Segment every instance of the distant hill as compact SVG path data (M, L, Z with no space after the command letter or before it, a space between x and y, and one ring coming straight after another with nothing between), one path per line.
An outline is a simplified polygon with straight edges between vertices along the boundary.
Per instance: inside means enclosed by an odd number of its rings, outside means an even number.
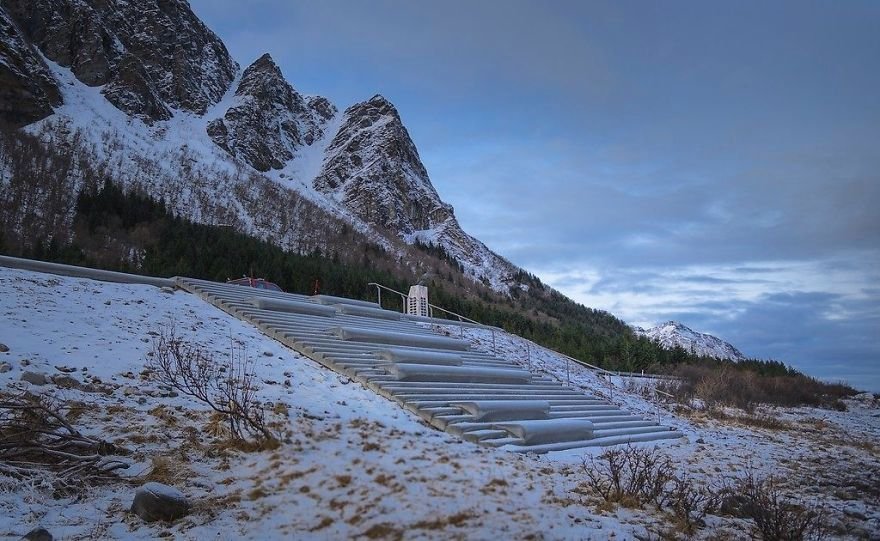
M681 323L674 321L668 321L646 330L640 327L632 327L637 335L646 337L667 349L672 349L678 347L698 356L735 361L742 361L747 359L736 347L721 339L712 335L695 331Z

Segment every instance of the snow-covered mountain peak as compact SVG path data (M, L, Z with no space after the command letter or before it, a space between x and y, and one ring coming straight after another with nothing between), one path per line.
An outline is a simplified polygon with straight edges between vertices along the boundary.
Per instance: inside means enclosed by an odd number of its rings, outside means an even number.
M680 322L670 320L646 330L639 327L633 327L634 332L638 335L645 336L658 343L665 348L669 349L679 347L698 355L737 361L747 359L737 348L721 339L712 335L695 331Z

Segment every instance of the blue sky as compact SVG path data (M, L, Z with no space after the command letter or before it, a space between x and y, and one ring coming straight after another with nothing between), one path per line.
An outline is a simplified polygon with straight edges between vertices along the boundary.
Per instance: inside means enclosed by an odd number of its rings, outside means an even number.
M849 380L859 387L880 392L880 99L880 3L868 1L721 2L467 1L419 2L191 0L194 10L224 41L242 66L268 51L298 91L327 96L342 109L379 92L396 104L440 195L454 206L462 226L494 249L578 301L644 326L671 318L726 339L752 357L779 359L820 377Z

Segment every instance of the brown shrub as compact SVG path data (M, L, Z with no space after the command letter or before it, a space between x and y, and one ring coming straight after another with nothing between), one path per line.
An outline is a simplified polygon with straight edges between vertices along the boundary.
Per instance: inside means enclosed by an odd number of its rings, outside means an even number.
M699 398L709 409L719 406L730 406L749 411L758 404L785 406L818 406L839 409L846 407L841 398L854 395L857 391L842 383L828 383L800 374L766 376L749 369L739 368L729 364L713 365L684 364L673 367L668 373L678 379L660 384L659 389L674 395L680 402L687 403Z

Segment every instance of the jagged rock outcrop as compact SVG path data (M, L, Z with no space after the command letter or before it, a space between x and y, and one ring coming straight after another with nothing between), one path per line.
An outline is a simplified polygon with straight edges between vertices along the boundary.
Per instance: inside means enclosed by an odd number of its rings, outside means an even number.
M453 210L451 206L441 201L431 182L415 147L394 106L382 96L377 95L369 100L349 107L345 112L342 126L328 147L322 170L313 182L315 189L336 198L367 223L404 234L436 227L452 216Z
M27 43L14 22L4 11L0 9L0 120L14 126L21 126L46 117L52 113L53 107L61 104L62 100L59 90L47 67L36 51Z
M223 117L210 121L207 127L208 134L215 143L229 153L243 159L254 168L263 172L273 169L281 169L292 159L297 148L310 145L323 136L325 123L335 115L336 109L326 98L316 97L305 99L287 82L269 54L264 54L244 71L236 92L236 103L226 111Z
M103 89L104 96L116 107L130 116L136 116L147 122L171 119L172 113L157 94L143 66L137 58L131 54L127 54L117 63L117 72L114 78Z
M673 349L677 346L701 356L738 361L747 359L737 348L725 341L712 335L695 331L677 321L668 321L647 330L639 327L633 327L634 332L638 335L645 336L656 342L666 349Z
M149 122L170 118L170 108L202 114L225 94L234 78L238 68L220 39L197 18L184 0L143 0L136 2L117 0L3 0L2 7L16 23L28 40L35 44L46 57L62 66L70 68L78 80L89 86L107 85L104 90L109 101L128 114L138 116Z

